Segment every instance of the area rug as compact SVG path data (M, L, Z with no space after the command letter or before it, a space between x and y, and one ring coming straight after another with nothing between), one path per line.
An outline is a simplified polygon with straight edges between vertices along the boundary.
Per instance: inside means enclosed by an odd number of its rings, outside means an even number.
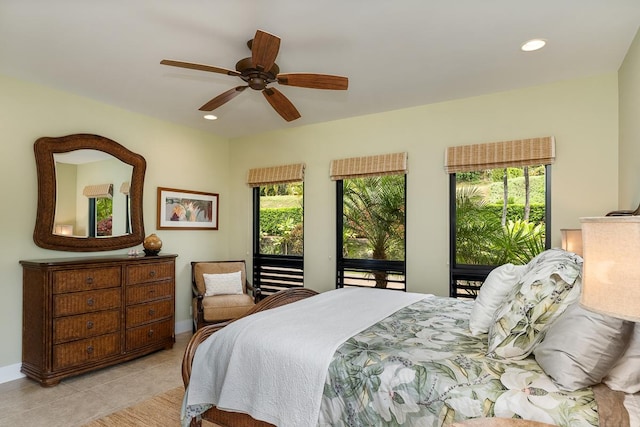
M87 424L82 427L161 427L180 426L180 410L184 393L184 387L178 387L173 389L132 406L116 412Z

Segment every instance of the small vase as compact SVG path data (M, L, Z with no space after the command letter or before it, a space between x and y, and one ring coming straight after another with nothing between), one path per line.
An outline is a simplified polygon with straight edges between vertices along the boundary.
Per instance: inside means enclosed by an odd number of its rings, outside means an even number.
M143 242L144 251L146 256L151 256L158 255L162 246L162 242L160 238L155 234L151 234L145 238Z

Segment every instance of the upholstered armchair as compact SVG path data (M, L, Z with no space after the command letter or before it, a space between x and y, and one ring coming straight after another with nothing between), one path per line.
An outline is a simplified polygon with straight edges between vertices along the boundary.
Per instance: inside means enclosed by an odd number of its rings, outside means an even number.
M247 278L245 262L241 261L205 261L191 262L192 289L193 295L193 317L194 331L205 325L218 323L235 319L243 315L260 300L260 289L252 287Z

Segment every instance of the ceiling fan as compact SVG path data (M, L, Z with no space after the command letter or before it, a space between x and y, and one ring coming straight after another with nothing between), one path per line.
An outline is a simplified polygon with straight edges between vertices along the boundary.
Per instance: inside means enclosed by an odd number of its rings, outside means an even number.
M251 57L245 58L237 62L234 70L194 63L163 59L160 64L217 73L240 77L247 85L238 86L220 94L198 109L202 111L212 111L233 99L248 87L261 91L271 106L288 122L300 118L300 113L287 97L275 88L267 86L271 83L317 89L344 90L348 89L348 78L340 76L310 73L280 73L279 68L275 61L279 51L280 43L280 38L276 36L258 29L253 39L248 41L247 44L252 53Z

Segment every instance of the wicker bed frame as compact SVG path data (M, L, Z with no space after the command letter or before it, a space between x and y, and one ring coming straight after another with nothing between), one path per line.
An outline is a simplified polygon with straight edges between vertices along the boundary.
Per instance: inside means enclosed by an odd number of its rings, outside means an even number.
M598 406L600 427L629 427L629 417L623 403L624 399L624 393L614 391L602 384L593 387ZM229 427L277 427L272 424L263 421L257 420L246 414L233 412L227 412L213 407L202 414L202 419L220 426ZM234 321L234 320L203 327L196 332L192 337L186 348L182 363L182 375L185 388L189 385L192 363L197 347L212 334ZM316 291L302 288L281 291L266 298L257 304L247 313L243 317L262 311L288 304L296 301L317 295ZM191 427L198 427L202 425L201 421L192 420Z

